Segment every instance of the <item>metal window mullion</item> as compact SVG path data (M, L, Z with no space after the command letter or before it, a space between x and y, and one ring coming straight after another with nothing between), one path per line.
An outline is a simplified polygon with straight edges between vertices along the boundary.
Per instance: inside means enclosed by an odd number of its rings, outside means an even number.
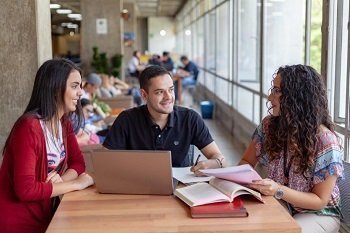
M238 31L239 33L239 25L240 20L239 13L240 5L240 1L234 1L233 10L232 12L233 16L233 37L232 56L233 64L232 77L231 81L238 81L238 59L239 53L238 49L239 37ZM237 87L236 89L234 83L231 84L232 88L232 107L237 106L238 98L238 94Z
M343 44L342 43L343 32L342 34L343 26L343 0L339 0L337 6L337 16L336 21L337 19L336 28L336 42L335 63L334 68L335 66L334 73L335 78L334 89L334 118L335 122L340 123L344 123L344 119L342 119L339 115L340 111L339 107L340 99L340 91L341 81L340 83L342 72L341 74L342 53Z
M311 38L311 23L312 5L312 0L306 0L306 4L305 19L305 52L304 50L305 55L304 60L304 64L310 65L310 56Z
M349 20L350 16L350 3L349 5L348 24L347 23L348 35L348 51L347 58L348 62L347 69L346 88L346 103L345 122L345 128L346 134L344 135L345 143L346 141L344 148L344 159L349 162L350 158L349 137L350 139L350 87L349 89L350 81L350 68L349 64L350 56L350 24Z
M264 60L265 62L264 55L264 45L265 37L264 39L265 31L264 33L265 15L266 12L265 7L264 0L261 0L260 17L260 54L259 58L260 62L259 72L260 72L259 76L260 82L260 86L259 90L260 94L260 104L259 108L260 110L259 115L259 119L262 119L263 113L263 86L264 66Z
M228 43L226 44L228 47L227 53L228 53L227 59L227 63L226 63L229 67L230 61L230 38L231 32L230 23L228 23L227 26L228 31L227 40ZM227 87L226 102L228 106L229 104L229 99L230 87L227 82ZM226 13L228 13L228 20L230 17L230 5L233 3L229 2L228 3L228 8ZM227 79L229 79L230 73L230 67L227 71L226 76L227 74Z

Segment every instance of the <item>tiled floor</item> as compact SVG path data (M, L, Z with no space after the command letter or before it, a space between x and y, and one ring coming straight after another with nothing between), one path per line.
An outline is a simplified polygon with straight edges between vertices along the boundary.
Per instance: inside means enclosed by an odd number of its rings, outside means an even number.
M241 158L245 149L242 145L240 145L236 142L235 141L232 135L219 123L218 123L214 120L205 120L205 122L210 130L212 136L227 161L228 165L237 165Z
M214 120L210 119L206 119L205 122L208 127L213 138L216 143L227 161L228 165L235 165L239 162L242 155L245 149L244 147L236 142L231 134L219 123ZM190 94L190 93L185 91L183 94L183 106L190 107L196 110L200 114L199 106L194 103ZM199 152L195 147L195 159Z

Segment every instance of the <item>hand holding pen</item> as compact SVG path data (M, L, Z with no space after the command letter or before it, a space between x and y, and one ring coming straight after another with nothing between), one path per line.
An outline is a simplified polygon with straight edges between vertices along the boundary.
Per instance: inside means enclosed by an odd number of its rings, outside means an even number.
M198 163L199 159L201 156L201 155L200 153L197 157L196 161L195 161L194 165L195 167Z
M195 173L196 176L200 176L205 175L203 174L198 170L201 169L197 167L196 169L196 167L198 164L199 160L201 156L201 155L200 153L197 157L197 158L194 164L191 168L191 171Z

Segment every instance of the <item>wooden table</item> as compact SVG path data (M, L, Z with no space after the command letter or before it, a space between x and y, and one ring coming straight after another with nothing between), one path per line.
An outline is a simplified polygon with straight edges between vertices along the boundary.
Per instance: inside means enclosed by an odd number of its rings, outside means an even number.
M94 187L84 190L65 194L61 203L47 230L48 233L57 232L63 232L67 233L74 232L90 233L113 232L252 232L256 233L267 232L301 232L300 228L296 222L278 202L272 197L264 197L265 204L244 197L244 203L249 213L249 217L243 218L223 218L201 219L191 219L188 206L174 196L136 195L125 195L101 194L97 193Z

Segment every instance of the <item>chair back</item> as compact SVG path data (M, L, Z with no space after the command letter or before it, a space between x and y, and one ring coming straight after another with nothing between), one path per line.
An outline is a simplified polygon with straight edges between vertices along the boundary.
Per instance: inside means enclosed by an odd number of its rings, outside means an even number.
M185 158L182 164L181 163L181 167L186 167L195 165L194 164L194 145L190 145L189 149Z
M342 222L346 224L350 224L350 163L343 161L344 171L345 179L340 181L338 184L339 189L340 189L341 202L342 216L343 214Z

